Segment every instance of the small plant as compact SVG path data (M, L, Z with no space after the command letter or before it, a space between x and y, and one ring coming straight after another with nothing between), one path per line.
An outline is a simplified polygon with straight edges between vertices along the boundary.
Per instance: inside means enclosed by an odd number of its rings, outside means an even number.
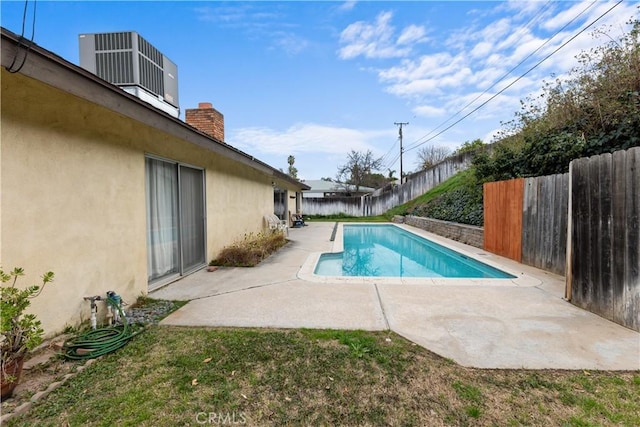
M481 414L481 410L477 407L473 406L468 406L470 407L466 407L465 410L466 414L471 418L479 418Z
M10 273L0 269L1 290L0 309L0 325L2 338L1 347L1 363L3 383L17 383L20 369L15 372L8 370L9 365L20 364L27 353L41 343L44 332L40 322L34 314L25 314L25 310L30 306L30 300L39 296L46 284L54 280L54 272L47 272L42 277L42 284L30 286L24 289L20 289L15 286L19 276L24 276L24 269L15 267ZM6 393L11 394L11 390Z
M362 343L358 342L352 342L350 345L352 353L356 358L362 358L369 353L370 353L370 349Z
M483 400L482 392L476 387L472 385L465 384L460 381L455 380L452 385L459 397L467 401L480 404Z

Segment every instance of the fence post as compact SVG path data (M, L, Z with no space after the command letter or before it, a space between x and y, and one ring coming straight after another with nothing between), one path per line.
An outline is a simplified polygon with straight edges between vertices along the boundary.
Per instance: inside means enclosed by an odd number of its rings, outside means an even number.
M566 248L565 282L565 299L570 302L572 298L572 229L573 225L572 216L572 179L574 160L569 163L568 204L567 227Z

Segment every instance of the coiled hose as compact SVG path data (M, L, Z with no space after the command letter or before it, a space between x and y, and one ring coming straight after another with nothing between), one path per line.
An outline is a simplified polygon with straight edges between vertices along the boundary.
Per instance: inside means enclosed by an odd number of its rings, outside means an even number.
M121 318L124 324L111 327L105 327L89 331L66 340L63 345L63 354L65 358L76 360L84 360L98 357L116 350L124 346L133 337L142 331L142 328L135 330L129 325L120 305L109 296L106 300L109 305L119 312Z

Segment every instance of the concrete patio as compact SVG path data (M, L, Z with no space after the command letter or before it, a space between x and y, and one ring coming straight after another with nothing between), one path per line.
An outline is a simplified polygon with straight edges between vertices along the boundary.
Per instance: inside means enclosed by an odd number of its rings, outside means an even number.
M464 366L489 368L640 370L640 334L576 307L564 300L564 278L408 226L403 227L462 253L514 274L517 279L442 279L326 278L312 274L319 253L342 250L341 226L334 242L329 241L335 223L316 223L289 231L289 244L255 268L222 268L214 272L202 270L151 293L151 297L161 299L190 300L188 304L165 319L162 325L294 328L314 328L391 330L440 355L454 360Z

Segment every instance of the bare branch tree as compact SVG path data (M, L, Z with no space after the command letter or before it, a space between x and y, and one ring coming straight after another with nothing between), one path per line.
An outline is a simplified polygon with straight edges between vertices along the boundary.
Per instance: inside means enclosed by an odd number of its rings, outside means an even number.
M381 159L374 159L373 154L370 150L364 153L353 150L349 153L347 163L338 167L338 171L336 179L347 191L352 187L358 192L360 188L370 175L381 167Z
M418 156L418 161L417 166L419 170L425 170L430 168L436 164L444 160L451 155L451 151L445 147L438 147L432 145L426 146L420 149L417 154Z

